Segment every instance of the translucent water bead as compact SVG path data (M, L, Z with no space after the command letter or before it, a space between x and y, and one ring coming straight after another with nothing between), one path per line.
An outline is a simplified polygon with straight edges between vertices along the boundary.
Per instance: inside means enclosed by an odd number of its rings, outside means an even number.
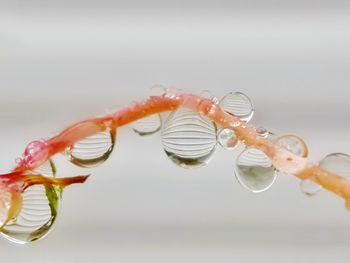
M174 163L182 167L187 168L199 167L208 163L215 151L217 143L216 126L213 122L194 111L188 108L180 107L169 115L169 116L165 122L162 131L162 144L167 155Z
M274 139L274 142L281 147L282 147L294 154L303 157L307 157L308 155L308 149L306 144L300 137L293 135L283 135Z
M239 92L232 92L224 96L220 102L220 106L227 112L238 117L242 120L248 122L250 121L253 116L254 112L253 106L251 101L249 97L243 93Z
M133 131L140 135L141 136L151 135L159 131L161 127L162 119L161 121L161 116L158 114L154 114L138 120L133 123L132 126Z
M239 141L235 133L232 129L224 128L218 132L218 141L221 146L225 149L227 150L231 150L235 149L239 142Z
M242 186L249 190L253 192L262 192L270 188L274 182L276 178L276 171L269 157L265 153L258 149L254 148L247 148L238 156L236 160L235 173L237 179Z
M59 211L61 200L61 189L58 187L50 185L45 186L43 185L35 185L26 189L22 194L22 206L19 215L14 219L8 222L3 228L1 234L7 239L16 243L23 244L37 240L42 238L48 234L52 230ZM48 161L33 172L48 176L54 176L56 170L52 161Z
M97 133L82 140L76 143L70 147L66 149L65 154L72 163L78 166L83 167L95 167L106 161L109 157L113 150L115 145L116 129L110 130L108 129L104 131Z

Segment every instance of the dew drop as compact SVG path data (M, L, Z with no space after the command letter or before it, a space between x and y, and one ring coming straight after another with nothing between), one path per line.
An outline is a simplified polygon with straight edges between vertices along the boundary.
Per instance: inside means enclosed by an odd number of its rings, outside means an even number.
M162 96L166 93L166 89L163 85L157 84L155 86L154 84L151 88L151 96Z
M305 142L299 137L294 135L283 135L274 139L274 142L279 146L284 148L290 152L296 155L307 158L306 157L308 156L308 149Z
M61 190L59 187L51 185L34 185L27 188L22 194L22 205L21 210L17 217L6 224L3 229L1 234L7 239L18 244L23 244L40 239L47 235L52 229L58 214L61 202ZM49 160L40 167L35 170L34 173L39 173L45 176L54 176L56 172L56 169L52 161Z
M0 185L0 227L2 227L7 221L9 217L9 211L11 207L12 195L8 188L6 186L2 185Z
M302 192L306 195L311 197L312 196L317 195L315 194L319 193L322 188L319 184L316 183L311 180L307 179L300 181L300 188Z
M162 144L167 155L174 163L184 168L200 167L208 163L213 155L217 146L216 126L213 122L206 118L205 118L198 113L188 108L181 107L171 113L165 122L162 131Z
M241 185L247 189L253 192L262 192L270 188L274 182L276 178L276 171L269 157L265 153L258 149L254 148L247 148L237 157L235 173L236 177Z
M160 115L158 114L154 114L143 118L136 121L132 124L132 129L138 134L142 136L151 135L159 131L161 127L162 120Z
M239 141L234 131L230 129L226 128L222 129L221 129L218 134L218 141L221 146L225 149L227 150L231 150L235 149L239 142Z
M69 147L65 152L71 162L76 165L82 167L90 168L91 167L95 167L101 164L107 160L112 152L115 145L116 129L108 129L104 131L97 133L82 140Z
M248 122L250 121L253 116L254 112L253 106L251 101L249 97L243 93L239 92L232 92L224 96L220 102L220 106L227 112L238 117L242 120Z

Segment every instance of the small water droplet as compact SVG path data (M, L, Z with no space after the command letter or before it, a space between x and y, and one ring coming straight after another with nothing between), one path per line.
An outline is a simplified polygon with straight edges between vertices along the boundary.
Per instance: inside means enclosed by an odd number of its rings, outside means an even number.
M299 137L294 135L283 135L274 139L274 142L279 146L284 148L290 152L296 155L303 157L307 157L308 155L308 149L305 142Z
M269 131L263 127L258 127L256 130L257 134L262 137L264 138L268 138L269 134Z
M76 165L82 167L90 168L91 167L95 167L101 164L107 160L112 152L115 145L116 129L108 129L104 131L97 133L82 140L76 143L67 149L66 149L65 153L68 157L71 162Z
M44 140L37 140L29 143L26 148L23 154L23 160L24 164L29 165L39 165L43 162L45 161L48 156L49 152L47 144Z
M265 153L258 149L254 148L247 148L237 157L235 173L239 183L247 189L253 192L262 192L270 188L274 182L276 178L276 171L269 157Z
M309 179L305 179L300 182L300 188L302 192L306 195L311 197L312 196L317 195L315 194L319 193L322 188L320 185L314 182Z
M154 85L151 88L151 96L162 96L166 93L166 89L165 86L158 84Z
M230 129L226 128L222 129L221 129L218 134L218 141L219 143L224 149L231 150L235 149L239 142L239 141L234 131Z
M158 114L155 114L148 116L138 120L133 123L132 124L132 129L138 134L142 136L151 135L159 131L161 127L162 121L161 116Z
M217 142L216 130L216 126L213 122L206 118L205 118L198 113L188 108L181 107L171 113L165 122L162 131L162 143L167 156L176 164L185 168L199 167L208 163L215 151Z
M253 106L251 101L249 97L243 93L239 92L232 92L223 97L223 98L220 102L220 106L221 106L223 110L229 113L238 117L243 121L249 122L253 116L254 112Z

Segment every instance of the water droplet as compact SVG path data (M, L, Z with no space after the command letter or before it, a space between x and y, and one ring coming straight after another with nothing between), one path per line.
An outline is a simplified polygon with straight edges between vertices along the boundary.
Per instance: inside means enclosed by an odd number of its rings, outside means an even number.
M294 135L283 135L274 139L274 142L279 146L284 148L290 152L296 155L303 157L307 157L308 155L308 149L305 142L299 137Z
M300 188L302 192L306 195L311 197L312 196L317 195L315 194L319 193L322 188L320 185L308 179L307 179L300 181Z
M201 91L199 95L204 98L207 99L211 100L211 99L215 98L214 97L210 91L208 90L204 90L202 91Z
M262 137L264 138L268 138L269 134L270 134L268 130L263 127L258 127L256 130L257 134Z
M59 187L51 185L43 186L45 185L35 185L27 188L22 194L22 205L21 210L17 217L8 222L4 227L1 234L7 239L16 243L23 244L40 239L47 235L52 229L58 214L61 202L61 190ZM35 170L34 173L39 173L45 176L54 176L56 172L53 162L49 160L40 167Z
M221 146L225 149L229 150L233 150L238 145L239 141L234 131L230 129L226 128L222 129L221 129L218 134L218 141Z
M323 159L319 162L319 166L324 169L330 172L335 173L349 180L350 176L350 156L346 154L342 153L333 153L328 155Z
M132 129L138 134L142 136L149 135L151 135L159 131L161 127L162 120L160 115L158 114L154 114L149 116L148 116L138 120L133 123L132 124Z
M47 143L43 140L36 140L38 141L33 141L28 144L23 154L23 158L24 164L29 165L39 165L43 162L45 161L48 156L48 152L49 154Z
M223 98L220 102L220 106L227 112L238 117L242 120L248 122L250 121L253 116L254 112L253 106L251 101L249 97L243 93L239 92L232 92L223 97Z
M253 192L261 192L266 190L271 187L274 182L276 178L276 171L269 157L265 153L258 149L254 148L246 148L237 158L236 163L236 167L235 171L236 177L242 186Z
M176 164L185 168L199 167L208 163L215 151L217 143L216 126L213 122L190 109L182 107L171 113L165 122L162 131L162 143L165 151L169 158Z
M153 85L151 88L151 96L162 96L166 93L166 89L163 85L155 84L157 85Z
M107 160L113 150L115 143L116 131L115 129L111 130L108 129L104 131L97 133L82 140L69 147L65 152L71 162L77 166L89 168L90 167L95 167L101 164Z

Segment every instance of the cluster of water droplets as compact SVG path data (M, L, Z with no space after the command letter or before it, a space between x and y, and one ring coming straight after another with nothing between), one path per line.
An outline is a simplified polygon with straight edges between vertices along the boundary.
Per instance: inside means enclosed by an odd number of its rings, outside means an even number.
M184 168L196 168L208 164L219 145L224 149L230 151L238 148L237 146L244 143L239 140L235 132L230 128L221 127L200 113L189 108L181 106L175 110L163 121L160 114L149 115L132 123L131 127L134 132L141 136L148 136L161 131L161 139L164 152L173 163ZM58 214L61 202L61 188L54 186L35 185L28 188L24 191L22 209L19 215L4 226L1 234L8 239L17 243L27 243L44 237L52 228ZM269 189L276 179L277 172L270 159L263 151L252 147L244 147L243 151L238 154L233 169L238 182L245 188L253 192L261 192ZM116 129L109 129L95 134L75 143L65 150L64 154L71 163L80 167L87 168L98 166L108 159L114 149L116 140ZM210 100L214 105L218 105L227 113L239 117L243 124L249 122L254 114L254 109L251 101L248 96L240 92L231 92L219 100L206 91L199 94L203 99ZM302 157L307 157L308 151L305 143L299 137L292 135L277 136L263 128L259 128L255 130L259 136L273 141L278 145L293 153ZM350 177L350 155L335 153L327 156L319 163L320 167L336 173L345 177ZM1 190L0 203L0 218L0 223L6 220L11 194ZM56 176L56 169L53 161L49 160L33 172L52 177ZM304 180L301 184L302 191L310 196L316 193L322 188L309 180ZM151 96L160 96L177 97L176 92L158 85L153 87ZM32 143L23 157L30 161L33 156L40 159L38 155L40 152L35 149L42 146L37 141L34 148Z

